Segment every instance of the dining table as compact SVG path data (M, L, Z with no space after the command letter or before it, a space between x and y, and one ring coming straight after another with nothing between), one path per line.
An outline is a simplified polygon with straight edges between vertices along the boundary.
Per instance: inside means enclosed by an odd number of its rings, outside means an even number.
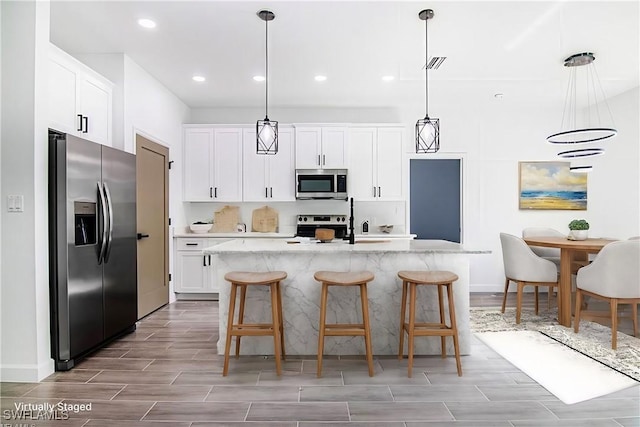
M560 271L558 301L558 321L562 326L571 327L571 284L572 266L575 260L579 258L581 254L598 253L604 246L617 240L614 239L598 238L588 238L584 240L571 240L565 237L551 236L531 236L523 239L530 246L554 248L560 249Z

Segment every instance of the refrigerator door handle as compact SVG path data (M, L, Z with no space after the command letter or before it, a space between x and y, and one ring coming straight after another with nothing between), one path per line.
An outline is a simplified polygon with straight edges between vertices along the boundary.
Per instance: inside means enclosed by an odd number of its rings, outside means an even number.
M103 229L102 234L102 238L100 242L100 250L98 256L98 265L102 264L105 254L108 235L108 216L107 207L104 195L102 191L101 183L97 181L97 189L100 200L100 204L102 212L102 225Z
M113 208L111 200L112 200L110 193L109 188L106 182L103 185L107 203L108 209L109 221L108 238L106 248L106 252L104 258L104 262L107 263L109 259L110 252L111 252L113 229Z

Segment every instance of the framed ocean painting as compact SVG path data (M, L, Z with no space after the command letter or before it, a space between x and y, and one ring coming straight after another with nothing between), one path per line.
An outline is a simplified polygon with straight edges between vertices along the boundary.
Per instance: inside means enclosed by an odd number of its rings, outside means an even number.
M574 173L570 171L570 162L519 162L519 209L524 210L587 210L587 174L581 173Z

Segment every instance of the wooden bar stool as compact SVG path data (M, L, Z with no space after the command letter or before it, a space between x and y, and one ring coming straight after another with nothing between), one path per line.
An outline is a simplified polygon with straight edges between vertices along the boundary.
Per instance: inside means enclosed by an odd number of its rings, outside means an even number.
M441 350L442 358L446 358L446 344L445 337L452 336L454 345L458 377L463 375L461 365L452 286L454 281L458 280L458 275L448 271L401 271L397 274L403 281L402 293L400 339L398 358L403 359L404 343L404 331L408 336L408 378L412 375L414 336L441 336ZM437 285L440 320L440 323L419 323L415 322L416 299L417 285ZM443 287L446 287L449 307L450 326L446 326L443 299ZM409 291L409 321L406 322L407 291Z
M280 282L287 277L287 273L282 271L260 272L243 272L233 271L225 274L224 278L231 283L225 352L223 376L227 375L228 371L231 337L236 336L236 344L235 355L239 358L240 346L240 340L242 336L274 336L274 350L277 374L281 375L281 363L280 359L285 357L284 342L282 300L280 290ZM243 324L246 294L248 286L270 286L272 318L272 323ZM240 301L238 323L234 323L236 296L238 287L240 287Z
M314 274L314 278L318 281L322 283L318 353L317 377L321 377L322 367L322 362L325 336L364 336L367 362L368 363L369 377L374 375L370 325L368 309L367 287L367 283L374 279L374 274L368 271L350 272L319 271ZM363 324L326 324L326 316L328 293L329 286L359 286L361 299L363 320Z

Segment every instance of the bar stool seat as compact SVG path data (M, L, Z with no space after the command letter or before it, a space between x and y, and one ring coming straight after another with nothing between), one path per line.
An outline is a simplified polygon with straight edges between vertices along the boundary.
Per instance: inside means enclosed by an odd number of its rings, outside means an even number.
M318 357L317 376L321 378L322 368L322 362L325 336L363 336L365 340L366 359L368 364L369 376L374 375L369 315L368 310L367 283L374 279L373 273L366 271L346 272L324 271L319 271L314 274L314 278L322 284L318 349ZM359 324L326 324L326 317L328 294L328 290L329 286L358 286L360 290L362 309L363 323Z
M282 271L258 272L249 272L233 271L225 274L224 278L231 283L231 289L229 301L229 312L228 317L223 376L228 375L229 355L232 337L236 336L236 344L235 355L239 358L240 346L241 336L274 336L274 351L277 375L281 375L281 358L285 358L282 301L279 283L287 277L287 273ZM247 286L269 286L271 297L272 319L271 323L265 323L247 324L243 323ZM234 324L235 309L237 290L240 286L240 300L238 322Z
M412 375L414 336L441 336L441 356L446 359L446 337L450 335L453 339L458 377L462 375L459 347L452 286L459 276L449 271L399 271L398 276L403 280L402 291L400 335L400 340L398 358L402 360L404 349L404 332L408 334L408 378ZM440 323L432 322L417 323L415 319L416 297L417 285L426 285L437 286L440 319ZM445 320L443 298L443 286L447 291L450 326L447 326ZM409 291L409 320L406 322L406 304Z

